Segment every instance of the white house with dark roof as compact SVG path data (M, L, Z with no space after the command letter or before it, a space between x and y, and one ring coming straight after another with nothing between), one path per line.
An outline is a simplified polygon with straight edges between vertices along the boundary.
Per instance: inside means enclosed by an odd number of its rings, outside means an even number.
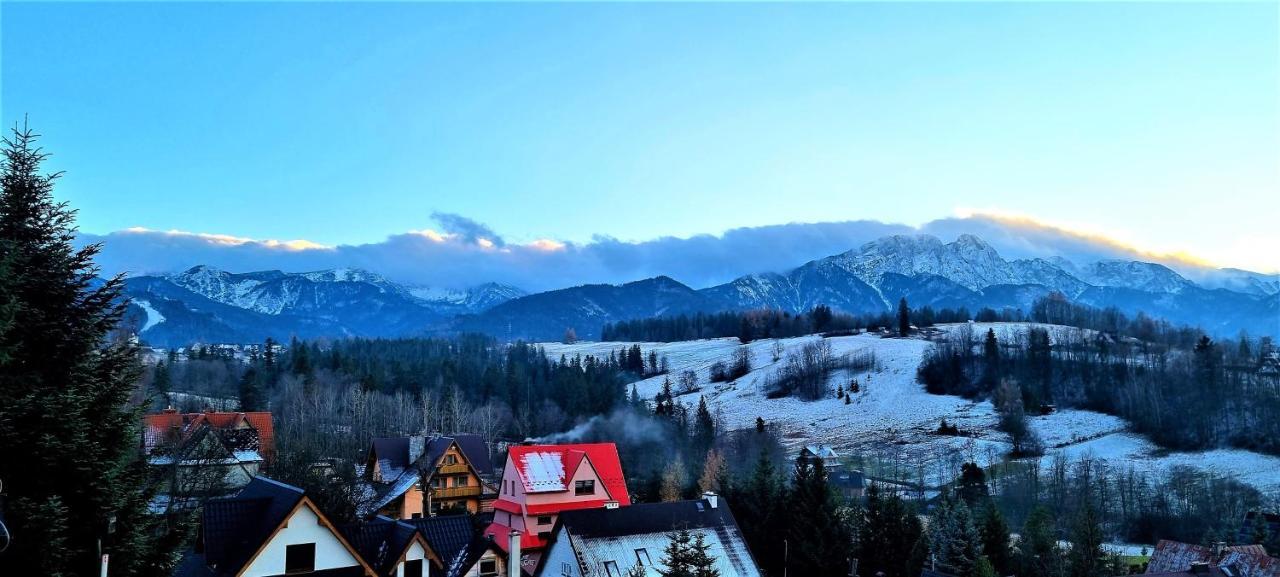
M721 576L759 577L761 573L726 503L716 495L709 493L699 500L664 503L636 504L621 508L566 511L560 514L555 530L534 575L540 577L628 577L635 566L643 567L646 577L659 577L667 568L663 565L664 551L670 541L670 533L681 528L703 535Z

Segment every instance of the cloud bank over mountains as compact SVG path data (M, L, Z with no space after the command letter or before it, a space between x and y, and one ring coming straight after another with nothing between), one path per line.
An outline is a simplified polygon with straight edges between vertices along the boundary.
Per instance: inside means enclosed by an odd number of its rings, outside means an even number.
M731 229L719 235L704 234L686 238L666 237L634 242L598 235L585 244L544 239L524 243L509 241L486 225L458 214L434 213L437 228L392 235L378 243L330 246L304 240L260 240L223 235L133 228L102 235L80 234L80 243L101 242L104 247L97 260L104 274L127 273L132 275L174 272L203 264L234 272L279 269L290 273L342 267L364 268L402 283L458 289L486 282L498 282L538 291L590 283L617 283L666 274L694 287L712 286L749 273L784 271L811 260L849 251L880 237L897 234L930 234L949 242L961 234L973 234L987 241L1006 258L1063 257L1078 263L1109 259L1139 260L1164 264L1193 280L1212 287L1220 273L1204 263L1183 255L1152 253L1103 236L1070 230L1025 218L980 213L931 221L919 227L868 220L785 224Z

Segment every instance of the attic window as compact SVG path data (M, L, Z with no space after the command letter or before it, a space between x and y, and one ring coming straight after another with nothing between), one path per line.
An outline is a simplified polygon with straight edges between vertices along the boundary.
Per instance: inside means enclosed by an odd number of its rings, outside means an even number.
M593 495L595 492L595 480L580 480L575 482L575 495Z
M288 574L312 572L315 568L315 543L308 543L305 544L286 545L285 573Z
M605 572L608 577L622 577L622 574L620 570L616 561L605 561L604 564Z
M450 454L445 456L445 465L454 465L458 463L457 455Z
M497 563L495 559L482 559L479 563L479 570L481 575L488 576L497 574Z
M423 566L423 560L419 559L414 560L407 560L404 565L403 572L403 577L424 577Z
M637 564L641 566L647 566L651 565L651 561L647 549L643 548L635 550L637 560Z

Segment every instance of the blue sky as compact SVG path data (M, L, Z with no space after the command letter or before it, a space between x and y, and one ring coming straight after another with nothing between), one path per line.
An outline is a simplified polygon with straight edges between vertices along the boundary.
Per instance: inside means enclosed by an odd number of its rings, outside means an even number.
M0 115L7 126L27 113L54 155L49 167L68 171L57 192L79 209L82 230L102 234L134 227L267 239L302 239L321 245L376 243L406 231L442 230L433 213L456 213L485 224L512 244L544 239L587 244L598 234L634 241L785 223L870 219L913 226L975 210L1022 215L1163 251L1187 251L1221 264L1275 270L1280 206L1277 11L1275 4L660 4L13 4L2 7Z

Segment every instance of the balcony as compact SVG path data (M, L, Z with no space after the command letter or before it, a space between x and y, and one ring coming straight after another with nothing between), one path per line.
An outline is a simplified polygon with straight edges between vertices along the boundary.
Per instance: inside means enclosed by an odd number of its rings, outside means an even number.
M445 488L436 488L432 490L432 495L434 499L446 499L474 497L478 498L481 494L481 487L477 485L469 486Z
M460 462L452 465L445 465L443 464L437 467L436 475L465 474L470 472L469 467L464 463Z

